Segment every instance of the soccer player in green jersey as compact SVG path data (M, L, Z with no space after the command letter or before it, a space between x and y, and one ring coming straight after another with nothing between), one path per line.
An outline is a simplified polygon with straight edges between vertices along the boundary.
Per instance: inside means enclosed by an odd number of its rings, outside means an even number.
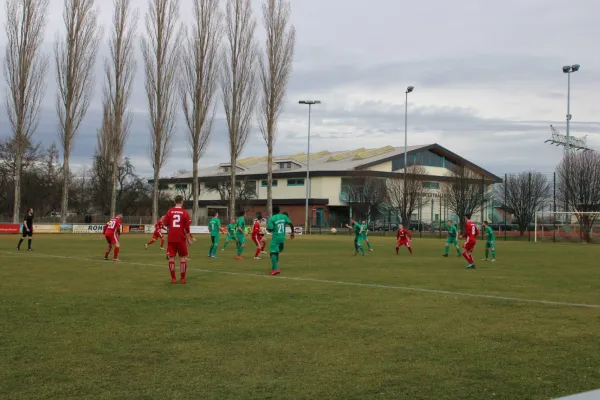
M373 251L371 244L368 237L368 233L369 233L367 221L362 221L362 240L366 242L368 247L369 252L370 251Z
M287 214L281 214L279 206L273 206L273 215L269 220L267 226L267 231L273 234L270 243L270 256L272 267L269 275L277 275L280 273L279 264L279 254L284 251L284 244L286 236L286 226L289 225L291 229L290 239L294 239L295 236L294 231L294 227Z
M350 221L352 225L350 225L346 224L346 227L354 230L355 237L354 238L355 255L358 255L359 251L359 249L363 256L365 256L366 255L363 247L361 243L362 237L362 225L354 219Z
M448 227L447 229L448 235L445 246L445 250L444 257L449 257L449 250L450 246L454 246L456 248L458 256L460 257L461 253L457 238L458 234L457 228L450 219L447 223Z
M483 228L485 232L486 236L485 259L482 261L489 261L489 253L491 249L492 258L491 261L494 262L496 261L495 240L495 236L493 231L486 220L483 223Z
M221 223L218 212L215 212L214 217L210 220L209 224L209 228L211 240L211 245L209 250L208 257L217 258L216 254L218 247L220 236L220 229Z
M236 220L232 218L230 222L227 227L227 233L226 240L223 247L222 251L224 251L230 241L232 240L236 241L236 234L235 236L236 228Z
M245 246L246 227L245 222L245 213L243 209L239 214L236 225L236 232L237 254L236 259L241 260L243 259L242 256Z

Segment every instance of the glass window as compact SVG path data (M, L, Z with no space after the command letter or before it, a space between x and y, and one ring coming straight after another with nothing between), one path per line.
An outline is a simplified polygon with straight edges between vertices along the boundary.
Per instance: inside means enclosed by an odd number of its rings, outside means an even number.
M268 181L266 180L262 180L261 183L261 187L267 187L268 185ZM272 182L272 187L277 187L278 183L279 182L275 179L273 179Z
M304 179L288 179L287 182L287 186L304 186Z
M188 188L188 184L175 184L175 190L186 190Z
M423 184L424 188L429 189L440 189L440 184L437 182L431 182L425 181L427 182L423 182Z

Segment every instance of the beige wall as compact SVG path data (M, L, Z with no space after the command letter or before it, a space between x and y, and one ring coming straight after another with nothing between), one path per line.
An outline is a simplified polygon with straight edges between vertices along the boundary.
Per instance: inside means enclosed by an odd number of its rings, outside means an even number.
M386 162L369 167L368 170L372 171L387 172L392 172L392 163L393 162L389 161L387 162Z

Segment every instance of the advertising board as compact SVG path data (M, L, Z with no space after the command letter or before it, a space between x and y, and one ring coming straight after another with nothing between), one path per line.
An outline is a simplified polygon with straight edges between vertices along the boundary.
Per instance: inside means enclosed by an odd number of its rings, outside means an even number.
M0 234L17 234L21 232L21 224L0 224Z
M128 232L135 233L145 233L146 231L146 225L127 225L126 227L128 228Z
M73 233L78 233L83 234L81 233L94 234L102 234L104 226L103 224L95 225L91 224L93 225L73 225Z
M206 234L210 233L208 226L191 226L190 229L191 233L194 234Z
M53 224L34 224L33 227L33 232L36 233L60 233L61 231L61 225Z
M63 233L72 233L73 231L73 225L71 224L62 224L64 225L60 225L60 232Z

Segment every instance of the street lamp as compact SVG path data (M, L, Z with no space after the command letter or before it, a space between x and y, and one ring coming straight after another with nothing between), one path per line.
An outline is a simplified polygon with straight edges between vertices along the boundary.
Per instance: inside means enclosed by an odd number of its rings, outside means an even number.
M403 181L404 207L405 211L407 209L406 205L407 195L406 191L407 189L407 170L408 166L407 161L407 124L408 102L408 94L414 90L414 86L408 86L405 93L405 131L404 158ZM409 221L402 221L402 223L406 225Z
M571 154L570 131L570 121L572 117L570 113L570 94L571 78L570 76L572 72L577 72L580 68L580 64L574 64L570 66L563 66L562 69L563 73L566 73L568 77L567 107L566 124L566 157L565 155L567 185L569 185L570 156ZM566 211L568 211L568 196L566 196ZM567 233L568 231L568 224L567 226Z
M304 233L308 235L309 229L308 230L309 213L309 208L310 186L310 138L311 116L311 109L312 105L321 104L321 101L317 100L303 100L298 102L299 104L308 105L309 109L308 130L307 158L306 185L305 214L305 229Z

